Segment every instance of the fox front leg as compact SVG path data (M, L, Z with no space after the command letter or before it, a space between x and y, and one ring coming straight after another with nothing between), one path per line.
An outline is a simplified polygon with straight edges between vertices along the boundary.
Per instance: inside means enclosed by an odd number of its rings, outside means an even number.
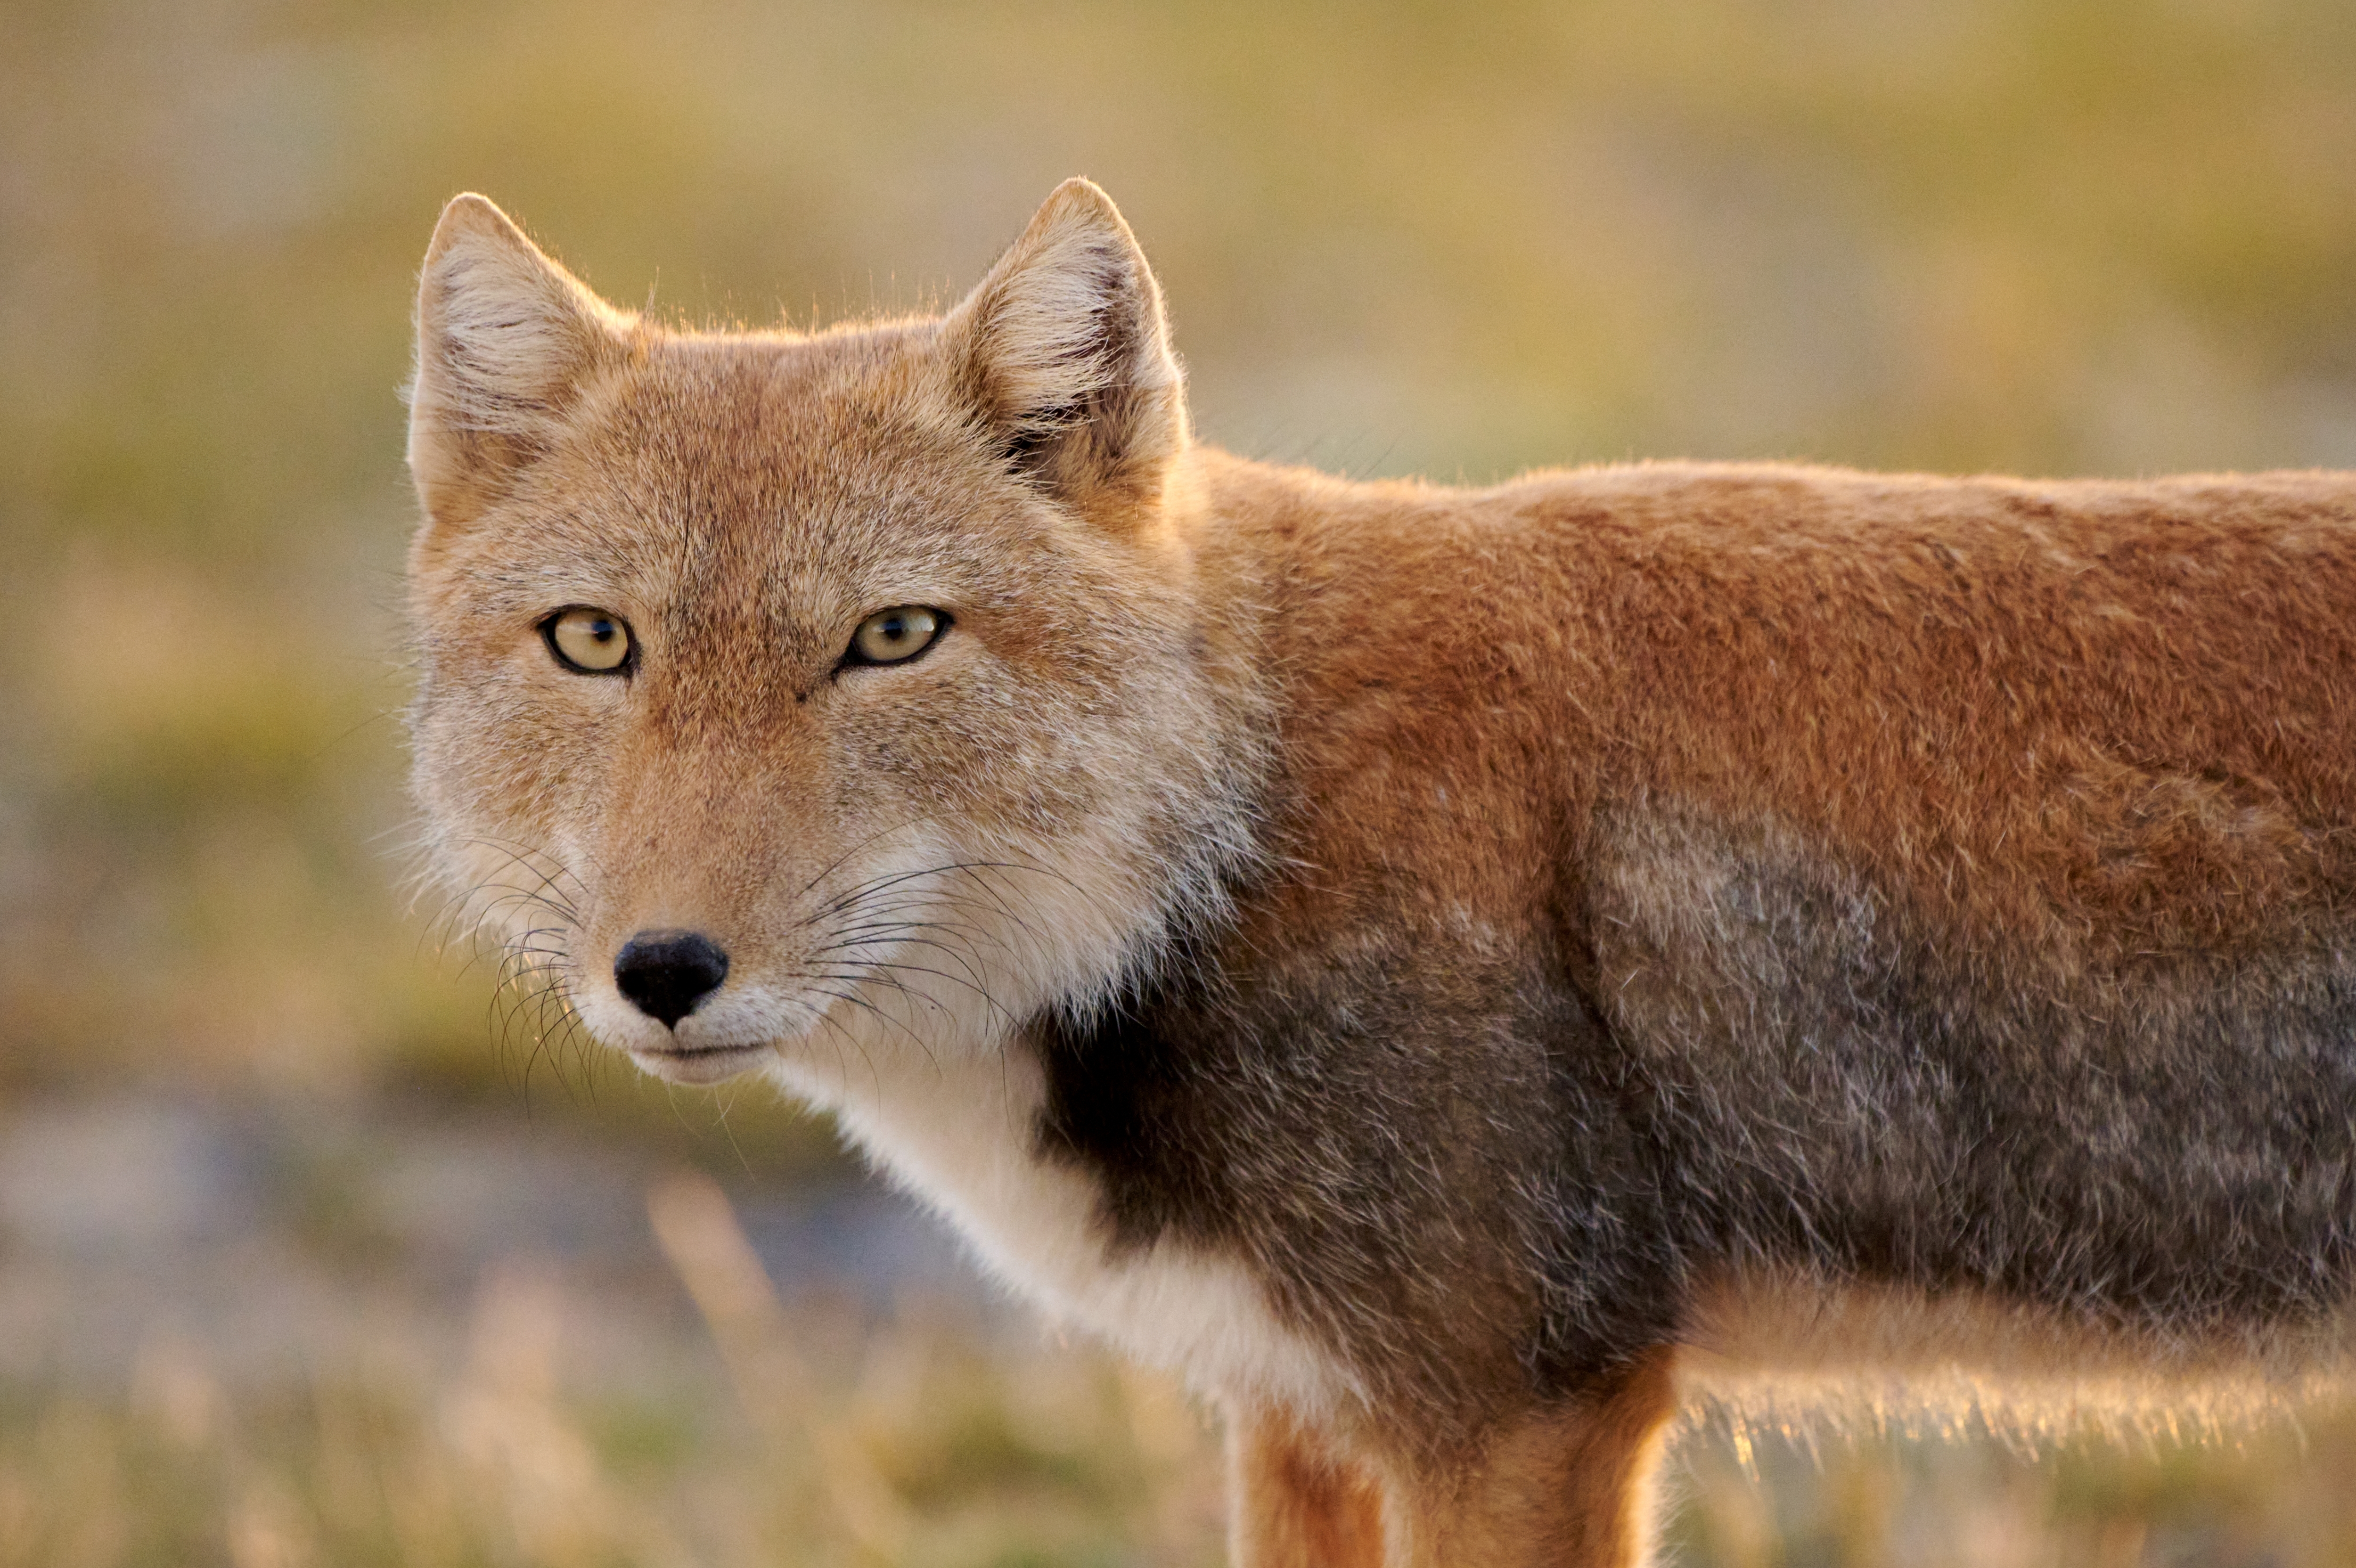
M1676 1402L1670 1353L1655 1352L1592 1395L1502 1424L1472 1460L1401 1479L1393 1503L1388 1568L1644 1568L1653 1561L1656 1477Z
M1373 1468L1326 1435L1308 1429L1281 1409L1231 1408L1227 1424L1231 1568L1384 1568L1383 1488Z

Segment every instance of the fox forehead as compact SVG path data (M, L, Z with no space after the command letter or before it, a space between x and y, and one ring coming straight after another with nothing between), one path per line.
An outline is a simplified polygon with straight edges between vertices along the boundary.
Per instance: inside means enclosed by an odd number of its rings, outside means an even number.
M680 636L756 624L809 658L836 654L851 623L874 610L907 602L980 613L1069 576L1081 539L990 451L937 387L924 333L911 328L815 336L683 335L640 327L633 354L582 396L540 462L439 563L463 579L468 608L504 620L582 602L667 624Z

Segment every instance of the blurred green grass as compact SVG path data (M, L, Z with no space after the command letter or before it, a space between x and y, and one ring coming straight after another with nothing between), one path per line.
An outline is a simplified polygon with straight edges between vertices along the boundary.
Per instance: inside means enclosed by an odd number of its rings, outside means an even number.
M744 1096L725 1125L492 1007L487 966L437 955L432 909L403 905L399 567L411 507L400 462L410 288L435 211L458 188L487 190L613 298L692 318L809 322L953 299L1060 177L1088 173L1121 200L1164 278L1205 434L1250 453L1352 470L1487 478L1535 464L1648 455L1805 457L1882 466L2100 473L2356 463L2356 16L2344 0L1607 0L1542 5L734 4L19 4L0 48L0 1097L164 1092L500 1105L787 1174L831 1169L822 1129ZM509 1504L445 1476L435 1558L313 1475L455 1466L424 1395L328 1368L309 1392L223 1407L237 1436L168 1454L134 1395L13 1389L0 1410L0 1558L21 1562L274 1561L240 1520L295 1518L319 1561L751 1561L793 1539L734 1514L741 1545L669 1557L626 1531L568 1558L484 1524ZM2348 1561L2356 1460L2343 1435L2300 1451L2276 1435L2242 1455L2088 1456L2023 1467L1991 1447L1866 1446L1751 1484L1705 1439L1682 1531L1696 1563ZM710 1410L580 1426L628 1516L754 1480L708 1456ZM1100 1521L1159 1506L1062 1458L1012 1458L983 1407L922 1437L946 1455L886 1472L916 1508L962 1465L1001 1464ZM1124 1561L1143 1549L1116 1529L1093 1547L1038 1546L1039 1561ZM2011 1520L1959 1559L1964 1519Z

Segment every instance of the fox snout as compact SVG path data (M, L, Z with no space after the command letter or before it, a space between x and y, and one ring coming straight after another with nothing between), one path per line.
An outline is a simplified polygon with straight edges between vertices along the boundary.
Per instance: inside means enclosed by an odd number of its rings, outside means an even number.
M723 983L730 966L727 952L700 932L679 930L649 930L637 933L620 950L614 965L615 983L620 994L644 1013L671 1029Z

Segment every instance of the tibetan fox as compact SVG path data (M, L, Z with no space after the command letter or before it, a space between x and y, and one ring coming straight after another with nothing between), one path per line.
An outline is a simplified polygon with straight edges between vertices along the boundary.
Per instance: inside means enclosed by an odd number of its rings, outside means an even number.
M1351 481L1243 460L1194 441L1158 283L1112 202L1075 179L948 314L800 332L677 331L600 302L479 196L449 204L422 267L408 455L424 515L410 557L415 784L440 871L551 977L589 1033L673 1082L760 1072L821 1107L1021 1294L1188 1380L1226 1412L1238 1564L1642 1563L1665 1429L1689 1400L1961 1394L2048 1413L2322 1391L2344 1370L2356 1276L2356 476L2316 472L2106 483L1887 476L1804 466L1643 464L1534 474L1488 489Z

